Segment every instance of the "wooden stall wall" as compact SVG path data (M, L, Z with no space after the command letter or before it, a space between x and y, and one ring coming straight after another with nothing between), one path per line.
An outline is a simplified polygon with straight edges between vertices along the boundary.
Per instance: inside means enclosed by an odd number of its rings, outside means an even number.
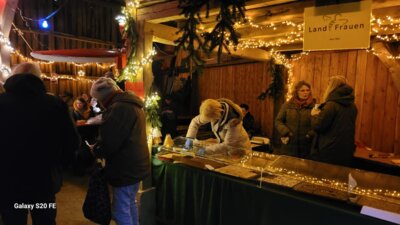
M358 113L356 127L356 140L367 146L379 151L394 153L400 153L399 145L400 137L400 113L399 94L394 85L388 70L376 56L363 50L353 50L351 51L338 51L316 52L311 53L294 62L293 73L295 82L300 80L304 80L310 83L312 87L313 94L319 102L327 85L329 77L335 75L341 75L346 76L350 85L355 88L355 101L358 108Z
M19 1L14 20L15 27L11 27L10 40L13 46L20 54L12 54L11 61L11 66L23 62L32 60L30 56L31 51L61 49L88 48L100 48L109 49L120 47L121 43L121 38L118 23L114 20L115 16L121 12L121 5L117 3L101 1L81 0L56 1L40 0L29 0L24 1ZM74 78L77 78L77 72L82 69L85 73L85 78L94 79L105 74L109 69L107 64L99 65L93 64L86 66L79 66L73 63L55 63L51 64L39 63L43 73L49 76L52 72L61 75L70 75ZM82 93L88 93L91 83L87 80L85 81L81 80L77 81L66 79L60 79L57 81L44 80L49 91L57 95L62 94L66 91L73 94L75 98ZM49 20L50 29L46 30L40 29L37 20L45 17L56 10L61 6L60 10Z
M199 93L201 101L210 98L227 98L232 100L238 104L245 103L249 105L251 114L254 116L256 125L260 127L261 132L265 135L272 136L273 120L273 101L268 98L262 101L257 99L257 96L266 89L271 81L271 77L266 63L247 63L249 64L244 64L216 67L211 67L205 68L204 73L199 76Z

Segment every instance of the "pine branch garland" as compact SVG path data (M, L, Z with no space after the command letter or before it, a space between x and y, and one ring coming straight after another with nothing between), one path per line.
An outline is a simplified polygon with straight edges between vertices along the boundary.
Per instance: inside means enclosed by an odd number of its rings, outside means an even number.
M181 37L175 41L177 44L176 50L183 49L189 52L188 56L186 60L191 59L196 66L200 66L204 64L204 62L200 57L198 51L202 50L207 53L211 53L216 48L218 48L218 63L220 61L223 50L224 50L230 53L228 45L232 42L234 45L238 45L239 34L235 31L234 26L235 22L245 20L245 0L220 0L220 11L216 18L217 24L210 33L204 33L204 42L202 36L197 33L197 28L200 23L201 25L202 19L200 13L203 8L206 7L206 19L209 14L210 0L179 0L179 5L177 6L181 9L181 13L185 16L186 20L178 33L182 33Z
M276 64L275 60L273 59L269 61L269 65L270 71L272 77L272 81L269 85L267 89L258 96L257 99L261 100L265 100L266 96L277 100L278 99L283 95L284 89L284 66L282 65Z

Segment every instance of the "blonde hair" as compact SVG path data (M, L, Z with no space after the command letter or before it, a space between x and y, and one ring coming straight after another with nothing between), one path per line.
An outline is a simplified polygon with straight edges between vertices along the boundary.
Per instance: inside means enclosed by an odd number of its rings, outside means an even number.
M326 102L330 94L337 88L342 85L347 84L347 79L343 76L333 76L329 78L329 80L328 85L324 93L322 100L322 102Z
M208 122L221 118L223 109L222 108L220 102L216 101L218 100L210 99L205 99L207 100L203 101L200 107L200 120L203 122Z

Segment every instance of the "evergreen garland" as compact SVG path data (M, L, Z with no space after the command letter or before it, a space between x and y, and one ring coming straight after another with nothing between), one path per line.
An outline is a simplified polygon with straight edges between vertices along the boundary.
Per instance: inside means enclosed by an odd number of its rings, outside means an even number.
M273 100L277 100L283 95L284 91L284 66L276 63L274 59L269 60L269 67L272 78L272 82L269 84L268 88L257 97L257 99L261 100L265 100L266 97L269 97L275 99Z
M207 45L208 51L210 54L218 46L218 61L219 63L224 48L229 54L230 52L228 45L232 42L235 47L238 43L239 35L235 30L234 25L236 21L245 21L245 0L221 0L220 3L220 11L217 17L218 22L214 28L210 33L205 33L205 45Z
M150 123L152 128L158 128L162 127L162 122L161 124L160 118L158 113L159 109L159 102L160 98L157 93L152 93L151 95L146 97L145 105L146 119L147 122Z
M182 48L190 53L185 60L191 59L196 66L200 66L204 64L204 62L200 57L198 52L200 49L207 53L211 53L214 49L218 47L218 63L220 60L223 49L230 53L228 46L231 41L236 46L238 43L239 35L234 29L235 22L245 20L245 0L223 0L219 1L220 5L220 11L217 17L217 24L211 32L204 34L204 42L202 37L198 35L196 29L202 20L200 14L201 10L206 6L206 17L208 17L210 0L179 0L179 4L178 6L181 10L180 14L185 16L186 20L178 33L183 32L182 36L176 41L178 50Z
M204 63L199 54L199 50L201 49L205 51L204 44L202 39L197 32L197 28L201 21L200 11L205 5L207 9L207 13L206 17L208 16L209 6L209 0L195 0L197 1L189 0L180 0L179 3L178 8L181 9L181 14L185 16L186 20L185 20L183 25L177 33L183 32L182 36L175 41L177 44L176 50L183 49L188 52L188 56L183 59L183 65L189 65L190 68L190 59L196 67L201 67Z
M131 16L130 17L129 13L125 7L122 7L122 12L124 13L126 22L122 35L122 36L126 38L127 42L126 45L131 47L130 51L127 56L127 62L126 66L122 69L121 74L117 79L120 83L126 79L127 75L131 73L131 71L129 71L129 67L128 65L132 64L134 62L134 58L136 55L136 48L138 37L138 33L136 27L136 23L135 19Z

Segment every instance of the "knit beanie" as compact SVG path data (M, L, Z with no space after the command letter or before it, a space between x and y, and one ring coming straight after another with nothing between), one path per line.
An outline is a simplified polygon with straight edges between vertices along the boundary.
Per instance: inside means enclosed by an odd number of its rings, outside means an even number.
M110 79L112 78L100 77L102 78L97 79L93 84L90 92L91 96L95 98L100 101L102 101L108 97L109 95L115 91L120 90L120 89L114 80Z

